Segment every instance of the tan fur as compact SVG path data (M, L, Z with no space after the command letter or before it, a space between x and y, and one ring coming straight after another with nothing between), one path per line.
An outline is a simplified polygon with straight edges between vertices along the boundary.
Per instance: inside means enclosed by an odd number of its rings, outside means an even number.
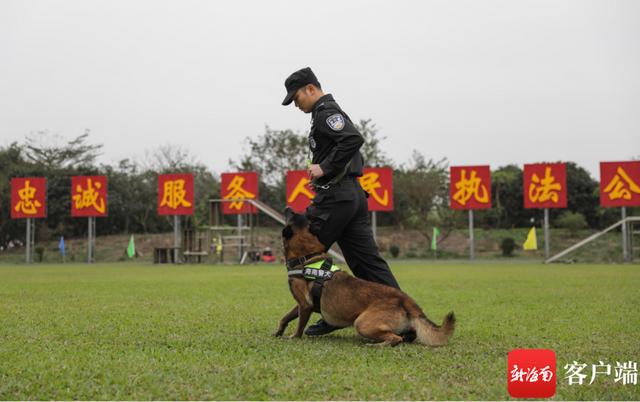
M416 331L417 341L428 346L443 346L447 344L455 329L455 318L452 311L446 316L441 327L435 324L427 318L419 306L405 293L395 288L359 279L342 272L337 272L330 281L326 281L323 289L320 308L324 319L330 324L341 327L353 325L361 336L378 342L379 346L395 346L404 340L400 335L408 330ZM289 286L297 305L280 320L280 324L274 336L282 336L289 322L299 317L298 328L292 337L301 337L313 310L311 291L313 282L300 278L289 278ZM324 247L308 229L308 224L306 228L293 228L293 236L283 240L286 258L291 259L324 251ZM327 255L321 255L313 260L325 259Z

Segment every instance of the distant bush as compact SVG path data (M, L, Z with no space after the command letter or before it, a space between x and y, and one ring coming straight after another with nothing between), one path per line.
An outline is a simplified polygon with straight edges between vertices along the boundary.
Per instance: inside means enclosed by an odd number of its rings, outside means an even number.
M399 246L392 244L389 248L389 250L393 258L397 258L399 254L400 250Z
M37 246L39 247L35 247L35 252L38 258L38 262L42 262L44 258L45 248L42 246Z
M583 214L577 212L565 211L561 216L556 219L555 223L557 227L568 229L570 232L575 234L579 230L584 229L588 227L587 221Z
M513 251L515 250L516 244L514 239L510 237L508 237L503 239L501 243L502 255L506 257L510 257L513 256Z
M412 248L410 248L406 253L406 258L417 258L418 256L416 249Z

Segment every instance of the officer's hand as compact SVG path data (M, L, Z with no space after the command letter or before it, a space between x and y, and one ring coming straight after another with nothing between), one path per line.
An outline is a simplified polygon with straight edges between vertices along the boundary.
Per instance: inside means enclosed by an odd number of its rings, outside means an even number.
M308 171L309 177L313 180L321 177L325 175L319 164L312 164L311 166L310 164Z

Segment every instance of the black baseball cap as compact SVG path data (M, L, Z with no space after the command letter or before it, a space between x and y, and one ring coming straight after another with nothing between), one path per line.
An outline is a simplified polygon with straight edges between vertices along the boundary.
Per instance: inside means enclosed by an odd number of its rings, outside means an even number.
M289 105L293 100L297 90L303 87L308 84L312 84L320 88L321 88L320 84L312 70L308 66L295 72L290 75L285 81L285 87L287 91L287 94L282 103L282 105Z

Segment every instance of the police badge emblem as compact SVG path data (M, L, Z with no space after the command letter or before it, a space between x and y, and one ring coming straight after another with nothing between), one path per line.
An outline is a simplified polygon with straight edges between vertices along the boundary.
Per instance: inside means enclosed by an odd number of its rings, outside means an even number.
M309 140L308 138L310 148L313 149L317 148L316 147L316 143L315 140L313 136L309 136Z
M330 116L326 119L327 126L328 125L332 130L336 131L340 131L344 128L345 124L345 122L344 117L340 114L334 114Z

